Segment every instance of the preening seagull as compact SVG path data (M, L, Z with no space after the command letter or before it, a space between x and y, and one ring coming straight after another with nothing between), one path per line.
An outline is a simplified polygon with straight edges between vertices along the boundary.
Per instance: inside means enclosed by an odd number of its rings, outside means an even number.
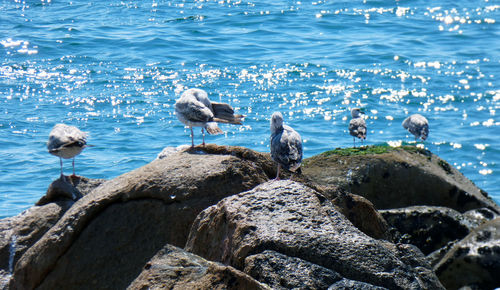
M292 128L283 124L283 116L279 111L272 114L270 127L271 131L271 158L278 164L276 180L279 180L280 168L281 167L293 172L297 171L301 164L303 152L301 136Z
M360 138L362 143L363 143L364 138L365 140L367 135L367 130L366 123L363 117L360 115L362 112L360 108L355 108L351 110L351 114L352 118L349 124L349 133L353 136L354 148L355 146L355 137Z
M429 124L427 119L423 116L419 114L413 114L405 119L402 124L402 126L415 136L415 140L416 142L418 137L419 138L423 140L426 140L428 136L429 132Z
M61 175L62 178L63 174L63 163L62 158L67 159L73 159L72 163L73 167L73 176L75 176L75 169L74 160L75 156L81 153L84 148L88 146L86 141L87 135L86 133L81 131L77 128L73 126L69 126L64 124L56 124L51 131L49 135L49 139L47 143L47 147L50 154L60 157Z
M209 134L221 134L224 132L218 127L217 122L242 125L242 121L243 115L235 115L233 109L229 104L213 102L210 101L207 94L203 89L192 88L183 92L180 98L176 101L175 108L177 117L181 122L190 127L191 131L192 147L194 147L194 138L193 127L202 127L203 143L201 144L205 145L204 136L204 129L206 129Z

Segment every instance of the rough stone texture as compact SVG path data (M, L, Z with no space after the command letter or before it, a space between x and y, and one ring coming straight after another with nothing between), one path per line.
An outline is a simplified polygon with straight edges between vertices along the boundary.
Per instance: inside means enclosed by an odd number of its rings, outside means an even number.
M131 284L127 289L222 289L271 289L266 285L262 284L246 274L237 270L232 267L209 261L171 245L166 245L163 249L158 252L144 267L142 272Z
M200 213L194 222L186 245L186 249L207 259L231 265L238 269L245 269L245 258L270 250L306 261L336 272L344 278L392 289L442 289L441 285L417 248L413 254L419 253L416 258L408 258L405 251L401 251L389 243L384 243L369 237L357 229L341 214L337 211L331 202L313 190L293 181L271 181L252 190L226 199ZM417 265L406 264L405 260L415 264L420 261Z
M325 153L303 160L302 171L305 176L321 185L335 185L349 192L363 196L372 202L377 209L385 209L406 207L416 205L422 205L445 206L463 212L472 209L486 207L499 214L500 208L487 195L453 167L435 155L425 150L415 149L411 152L397 147L389 153L345 156Z
M404 208L385 210L381 210L380 212L390 226L394 228L397 232L395 235L397 243L406 243L415 245L426 255L441 248L450 242L464 238L476 224L468 221L462 214L455 210L443 207L417 206Z
M354 289L359 290L380 290L387 289L387 288L376 286L370 284L357 281L355 281L347 279L343 279L335 283L328 288L330 290L350 290Z
M30 247L44 235L61 217L65 212L75 202L68 200L49 204L42 206L34 206L27 210L16 216L0 220L0 289L7 288L14 265L27 250Z
M156 160L140 168L106 182L76 202L56 225L51 229L21 257L14 270L14 288L25 288L56 289L58 281L64 281L67 288L77 289L89 287L103 289L125 288L140 272L143 265L167 243L179 246L184 246L192 222L200 211L226 197L252 188L276 174L273 164L268 155L262 154L244 148L210 145L204 147L197 147Z
M436 272L443 284L448 289L456 289L467 286L473 289L493 289L500 286L500 217L484 224L477 228L461 241L453 246L435 267Z
M272 289L292 289L296 288L309 289L326 289L335 282L342 280L342 276L331 270L326 268L306 261L299 258L287 256L274 251L267 250L259 254L249 256L245 258L245 265L244 272L258 280L272 287Z

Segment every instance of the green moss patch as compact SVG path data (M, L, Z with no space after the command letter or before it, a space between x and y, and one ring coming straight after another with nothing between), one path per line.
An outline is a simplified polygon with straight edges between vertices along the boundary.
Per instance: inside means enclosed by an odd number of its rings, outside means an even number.
M336 155L343 156L370 155L388 153L397 150L404 150L411 153L417 153L425 155L430 157L431 153L428 150L419 148L414 146L407 145L399 147L392 147L388 145L384 144L385 145L376 145L360 147L352 148L354 147L346 148L337 148L333 150L327 151L319 155L324 156Z

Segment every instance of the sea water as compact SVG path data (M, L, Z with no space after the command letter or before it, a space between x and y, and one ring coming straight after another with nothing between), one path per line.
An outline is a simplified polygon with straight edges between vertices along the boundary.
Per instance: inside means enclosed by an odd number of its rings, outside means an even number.
M165 147L190 144L190 132L177 119L174 113L174 102L186 88L197 87L206 90L212 100L229 103L246 118L243 126L221 125L226 134L206 137L208 143L244 146L258 151L269 152L269 118L274 111L282 111L286 122L303 136L305 158L333 148L353 146L353 140L347 130L351 107L363 107L366 113L368 129L367 145L413 143L414 139L400 124L409 114L420 113L430 121L430 135L424 146L447 161L500 202L499 133L500 119L496 113L500 105L500 0L376 1L289 1L237 0L159 1L1 0L0 5L0 218L15 215L34 204L45 192L48 185L60 175L59 159L47 153L46 142L51 129L57 122L74 125L89 133L89 144L94 144L75 159L76 173L85 177L110 179L148 163ZM71 160L64 160L64 174L72 174ZM201 131L195 128L195 143L201 143Z

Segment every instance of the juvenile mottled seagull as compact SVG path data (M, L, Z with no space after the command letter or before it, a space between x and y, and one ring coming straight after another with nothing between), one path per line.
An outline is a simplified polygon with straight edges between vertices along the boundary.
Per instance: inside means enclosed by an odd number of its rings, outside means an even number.
M201 89L193 88L184 91L180 98L176 101L175 108L177 117L181 122L190 127L191 131L192 147L194 147L194 138L193 127L202 127L203 143L201 144L205 145L204 134L204 128L210 134L222 134L223 132L218 126L216 122L242 125L242 121L243 115L234 115L234 110L229 104L213 102L210 101L206 92Z
M47 147L50 154L60 157L61 177L63 177L63 163L62 158L67 159L73 159L72 163L73 167L73 176L76 176L75 173L74 157L82 152L82 151L87 145L86 141L87 135L86 133L81 131L77 128L73 126L69 126L64 124L56 124L49 134L49 139L47 143Z
M355 137L360 138L362 143L363 143L364 138L365 140L367 135L367 130L366 123L363 117L359 116L362 112L360 108L355 108L351 110L351 112L352 118L349 124L349 134L353 136L354 148L355 146Z
M301 136L292 128L283 124L283 115L279 112L274 112L271 118L270 131L271 129L271 158L278 164L276 180L279 180L280 168L281 167L293 172L297 171L301 164L303 152Z
M405 119L402 124L402 126L415 136L415 140L416 142L418 137L419 138L424 141L427 139L429 132L429 124L427 119L423 116L419 114L413 114Z

